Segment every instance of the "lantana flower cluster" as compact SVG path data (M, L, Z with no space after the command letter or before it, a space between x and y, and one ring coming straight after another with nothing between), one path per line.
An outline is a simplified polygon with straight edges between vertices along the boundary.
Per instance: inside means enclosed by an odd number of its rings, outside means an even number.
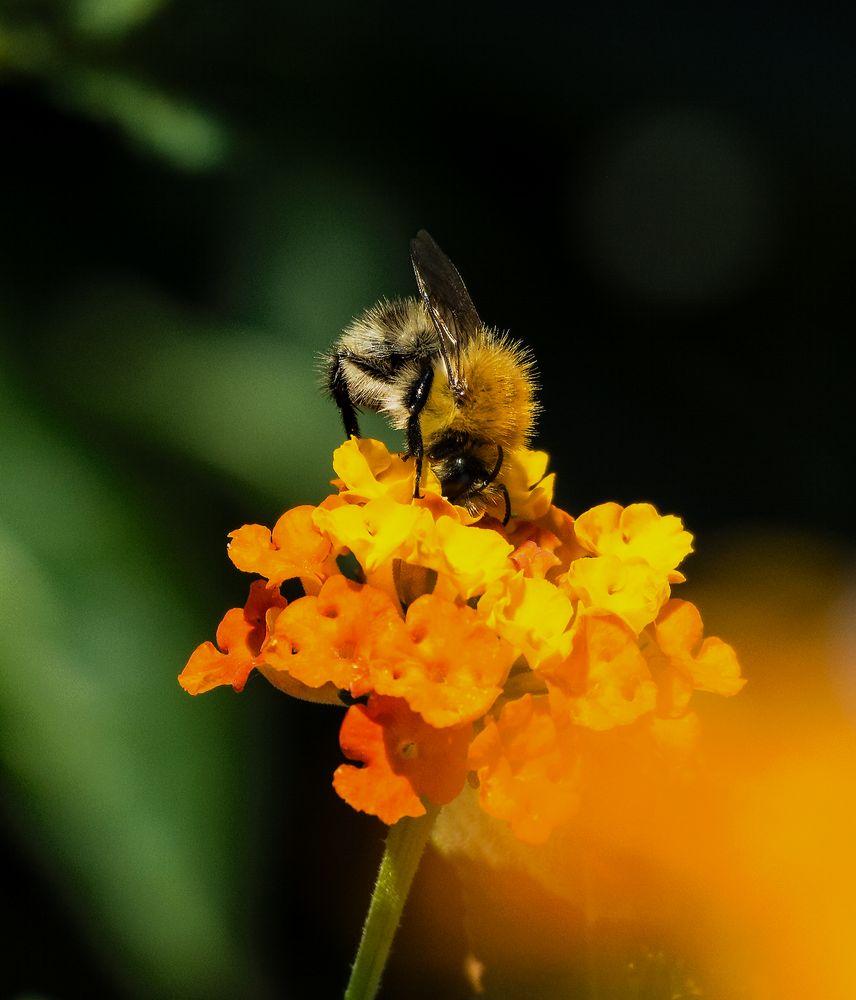
M685 743L696 730L690 702L695 691L734 695L743 685L735 650L718 638L704 637L701 615L693 603L672 597L672 588L686 579L677 567L692 550L692 538L676 515L660 515L652 505L604 503L574 518L552 504L554 481L544 452L516 452L508 478L511 519L503 526L503 509L472 513L443 499L439 483L427 467L419 498L413 498L413 464L374 440L351 438L333 453L336 491L316 507L300 505L282 515L272 529L249 524L231 533L228 555L239 570L256 575L245 606L227 611L212 642L197 647L178 680L193 695L227 684L240 692L253 670L292 696L339 705L345 711L339 738L345 761L333 774L334 789L347 803L390 824L456 798L468 780L478 785L480 806L528 843L543 843L554 828L571 820L577 808L587 745L596 734L622 727L646 727L663 746ZM280 593L283 583L299 580L305 595L289 601Z

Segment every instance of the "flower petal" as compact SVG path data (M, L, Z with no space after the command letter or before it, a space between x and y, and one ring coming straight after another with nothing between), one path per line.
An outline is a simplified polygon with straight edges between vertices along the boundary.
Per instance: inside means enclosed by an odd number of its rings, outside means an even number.
M432 530L417 538L412 558L415 563L435 570L452 581L457 591L465 600L482 593L489 583L513 572L514 567L509 558L513 548L496 530L463 524L450 517L442 516L435 522Z
M352 552L366 573L374 573L385 563L396 558L406 558L412 550L418 536L430 530L433 525L431 514L426 510L396 502L388 497L381 497L361 505L344 505L335 509L316 509L314 516L315 524L339 546L346 548Z
M532 522L516 521L509 525L506 535L507 539L515 546L515 552L512 558L517 562L518 552L531 541L541 550L555 557L556 564L546 568L545 577L553 581L568 570L573 560L583 557L586 553L576 537L574 529L574 519L564 511L552 505L545 514ZM539 575L536 571L526 575Z
M382 442L367 438L351 438L333 452L333 467L338 476L341 495L351 501L366 501L382 497L386 497L401 504L409 504L414 494L415 463L390 452ZM426 461L423 466L423 489L440 494L441 489L438 481Z
M560 582L588 610L602 611L619 616L637 633L654 620L671 593L666 577L644 560L638 558L623 560L611 555L577 559L572 563L569 571Z
M717 637L703 638L703 623L698 609L688 601L673 599L666 604L655 624L654 632L657 645L672 668L677 671L697 690L730 696L740 691L745 684L735 650Z
M547 452L525 449L516 449L505 454L503 465L503 481L508 491L510 507L513 518L518 521L533 521L546 514L551 506L555 483L555 473L546 474L549 458ZM506 515L504 500L486 508L485 514L501 522Z
M519 654L525 656L530 667L535 667L554 650L553 644L564 632L573 614L573 606L567 594L545 579L527 577L521 572L490 587L479 601L478 611L489 626L510 643Z

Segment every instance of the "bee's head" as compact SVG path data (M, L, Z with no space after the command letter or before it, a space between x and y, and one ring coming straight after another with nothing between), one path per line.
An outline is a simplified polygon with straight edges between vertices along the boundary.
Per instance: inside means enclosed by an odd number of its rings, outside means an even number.
M432 468L440 481L443 494L451 502L465 505L467 501L483 493L498 477L503 461L502 447L474 441L461 433L446 434L435 443L428 455Z
M441 482L443 495L452 502L458 502L484 489L490 481L490 471L479 457L473 454L461 454L447 459L433 466Z

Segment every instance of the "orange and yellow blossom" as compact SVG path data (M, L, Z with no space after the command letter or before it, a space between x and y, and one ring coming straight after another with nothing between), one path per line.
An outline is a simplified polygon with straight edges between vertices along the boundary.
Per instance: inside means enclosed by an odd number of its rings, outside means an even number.
M443 805L458 796L470 772L478 784L481 809L502 821L523 841L541 843L576 812L588 753L612 731L644 732L659 752L684 752L697 726L689 705L694 690L733 695L743 684L734 650L718 639L704 638L701 617L692 604L671 598L671 587L685 580L677 566L692 549L692 538L675 515L662 516L649 504L602 504L575 519L552 505L554 475L546 475L546 453L522 451L511 456L508 480L512 518L504 527L500 509L475 516L445 499L427 464L418 500L413 498L413 464L371 440L353 438L334 451L335 492L317 507L301 506L282 515L272 531L255 524L233 531L228 554L239 569L258 575L245 608L229 611L217 632L219 650L207 642L194 651L179 681L193 695L227 683L239 691L254 669L287 694L348 707L339 736L343 753L363 766L344 763L334 772L334 788L347 803L388 823L425 813L425 802ZM278 589L287 580L299 580L306 594L287 604Z

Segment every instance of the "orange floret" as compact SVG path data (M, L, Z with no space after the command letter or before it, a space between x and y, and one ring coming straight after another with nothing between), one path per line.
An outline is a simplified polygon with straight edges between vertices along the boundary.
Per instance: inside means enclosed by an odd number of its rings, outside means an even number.
M389 630L381 638L374 650L374 658L366 675L353 690L356 695L372 689L379 694L402 698L432 726L447 727L476 719L488 710L499 694L511 666L517 655L516 651L482 622L473 608L452 604L430 593L419 598L408 608L405 635Z
M218 627L216 637L218 649L210 642L205 642L196 648L178 679L184 690L193 695L206 692L220 685L231 684L237 693L242 690L251 671L257 664L257 658L266 636L266 615L273 609L277 612L286 607L286 601L278 591L268 589L262 579L252 583L246 606L229 610Z
M641 558L620 559L613 555L579 558L573 562L568 573L558 582L587 609L607 612L623 619L636 634L654 620L671 593L666 577Z
M546 579L548 573L560 564L560 560L553 552L541 547L533 540L529 539L517 547L512 553L510 557L515 566L528 578L535 578Z
M334 509L319 508L314 514L314 524L338 545L351 551L367 574L374 573L386 562L394 558L406 558L412 550L418 536L431 529L433 522L430 512L414 506L397 503L388 497L380 497L363 505L346 504Z
M340 575L327 580L317 596L307 596L292 602L277 620L272 634L263 652L265 662L272 670L283 671L313 689L332 682L338 689L348 690L367 670L377 644L390 633L397 634L404 631L404 623L396 606L387 595L368 586L356 583Z
M632 504L625 508L618 504L610 502L596 506L578 517L575 522L575 533L580 544L590 553L603 556L612 555L624 561L642 559L671 582L682 582L686 579L676 568L692 550L693 536L684 529L680 518L673 515L661 516L651 504L645 503Z
M308 592L316 592L321 582L337 572L331 542L313 523L314 506L302 505L288 511L280 517L272 531L261 525L246 525L230 534L229 557L238 569L267 578L269 587L279 587L285 580L300 578Z
M658 681L661 692L661 710L664 715L681 715L686 709L693 690L705 691L730 697L739 692L745 684L734 648L716 637L704 638L701 615L695 605L687 601L672 599L665 605L653 628L655 643L645 648L645 654Z
M514 834L522 840L535 844L544 842L555 827L571 818L577 809L579 798L579 758L573 742L572 727L558 727L546 697L527 695L505 704L497 720L488 716L484 730L473 740L468 761L478 774L480 804L486 812L509 823Z
M372 695L366 705L355 705L348 710L340 730L340 745L347 758L363 763L362 767L346 764L339 766L334 774L333 785L338 794L353 808L379 817L383 822L391 825L405 816L419 816L425 813L422 796L439 806L451 801L463 787L467 770L467 749L472 733L471 724L436 729L429 725L401 699Z
M479 603L478 612L488 625L511 644L521 655L525 656L530 667L534 667L553 652L572 617L573 609L569 596L544 578L529 577L520 572L514 576L490 586Z
M506 534L507 539L515 548L513 558L520 568L527 569L526 561L518 562L518 555L531 544L535 545L540 553L549 554L550 560L539 554L538 570L525 573L532 576L542 575L554 582L560 575L568 570L573 560L583 557L586 552L577 540L574 529L574 519L559 507L551 506L546 513L534 521L516 521L511 523ZM523 555L522 560L528 560L529 556ZM542 567L546 572L540 573Z
M480 595L489 583L514 572L514 567L509 558L513 547L496 531L462 523L451 517L440 516L431 529L417 538L412 558L415 563L435 570L450 582L456 592L465 599Z
M546 662L537 672L547 680L552 705L560 718L568 717L577 724L599 730L630 724L644 714L653 710L656 704L657 689L633 631L619 618L609 615L582 614L578 617L570 633L571 645L569 655Z
M333 452L333 466L338 478L333 484L340 490L340 494L350 502L363 502L383 496L402 504L409 504L413 498L414 488L415 463L389 451L383 443L374 439L352 437ZM420 492L430 491L439 495L441 491L440 484L427 462L424 462Z

